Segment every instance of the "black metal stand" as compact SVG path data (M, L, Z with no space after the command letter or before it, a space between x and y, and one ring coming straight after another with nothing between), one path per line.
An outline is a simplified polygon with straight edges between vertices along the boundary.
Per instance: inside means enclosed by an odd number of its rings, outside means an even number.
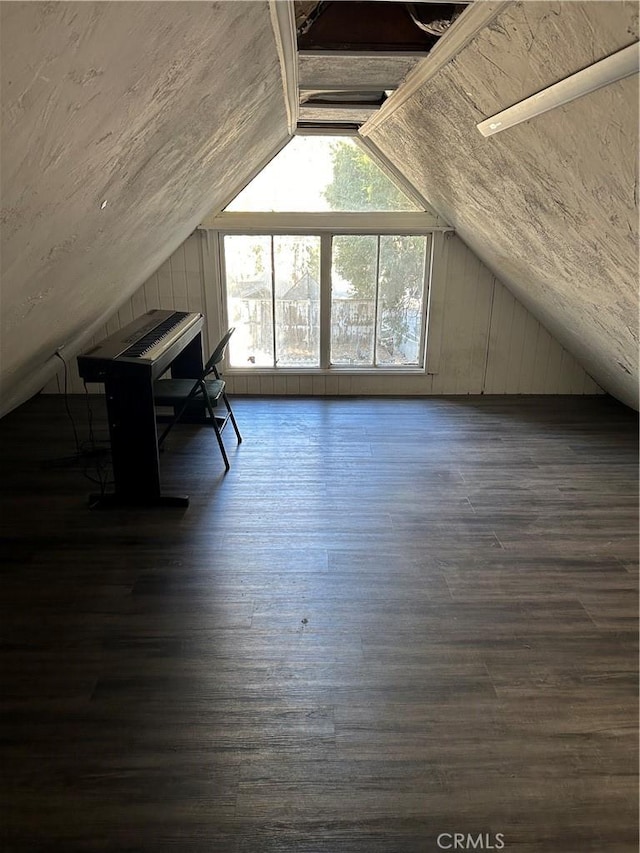
M122 365L115 362L104 379L115 489L114 493L90 495L89 500L91 508L134 507L188 507L189 497L182 495L165 495L161 494L157 430L153 390L155 368L151 365L141 365L132 371L128 364ZM170 368L185 376L198 376L203 370L201 335L199 331L172 360Z

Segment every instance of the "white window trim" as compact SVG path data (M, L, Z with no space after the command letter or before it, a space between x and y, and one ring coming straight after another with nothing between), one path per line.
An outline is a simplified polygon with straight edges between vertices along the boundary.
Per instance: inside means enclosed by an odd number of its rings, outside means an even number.
M276 158L295 136L340 136L349 137L358 147L362 149L394 186L421 210L415 211L395 211L370 213L354 212L327 212L319 215L318 221L320 224L322 215L342 217L346 223L349 217L381 217L401 215L423 217L419 227L428 227L433 230L454 230L438 214L423 195L417 190L374 142L368 138L360 135L356 129L328 127L311 127L298 130L283 141L274 152L253 171L249 180L245 182L241 190L236 192L224 202L221 208L205 217L199 228L214 229L234 227L233 222L241 222L241 217L262 217L281 216L297 222L301 216L318 216L318 214L305 211L291 212L248 212L226 211L225 209L271 161Z
M305 226L300 224L300 214L283 214L296 219L299 227L294 232L284 229L278 230L254 225L251 230L234 228L216 231L210 234L217 256L219 275L217 283L223 328L228 328L230 324L226 295L226 275L224 245L224 237L241 235L256 236L289 235L320 236L321 246L321 278L320 367L261 367L247 368L231 366L225 356L225 372L231 376L340 375L358 376L371 375L423 375L427 373L428 355L427 351L428 341L429 313L431 304L432 272L435 242L432 233L452 229L439 227L415 229L400 229L388 221L404 214L384 214L386 227L375 227L372 220L367 227L344 229L336 227L334 219L333 227L309 228L308 219L313 214L304 214ZM328 363L330 346L322 331L330 328L330 316L323 319L322 314L330 311L331 237L345 234L419 236L430 237L425 257L422 300L423 321L421 327L419 350L422 364L414 365L357 366L349 365L332 365ZM242 217L271 218L280 214L237 214ZM362 214L363 218L378 217L378 214ZM235 214L224 214L225 218ZM355 215L347 214L350 219Z
M294 235L317 234L321 232L328 232L346 234L394 234L403 235L426 234L436 231L454 231L451 226L443 225L436 216L423 212L333 212L250 212L225 212L205 219L199 228L232 235L237 234L255 235L266 234Z
M293 134L297 125L299 112L297 41L294 4L269 0L269 9L272 27L281 70L284 97L287 114L287 122L289 134Z
M404 194L422 209L415 211L359 212L330 211L326 212L243 212L219 210L206 217L198 227L205 236L203 253L205 300L217 308L210 335L217 329L219 337L228 326L223 241L224 235L296 235L369 234L380 235L389 234L430 236L430 245L426 260L423 299L424 320L421 331L420 351L423 363L419 366L393 365L378 367L339 365L310 368L298 367L271 367L249 368L231 367L225 355L225 370L236 376L330 375L368 376L432 374L433 355L429 351L436 246L440 242L435 236L441 233L455 233L455 229L448 225L375 144L355 129L328 126L299 128L297 135L350 136ZM323 259L321 270L326 280L321 282L321 311L330 312L330 265L330 247L329 257ZM252 173L248 183L289 143L290 137ZM321 354L328 358L329 347L321 341ZM321 320L321 335L331 324ZM236 197L237 192L225 202L224 207ZM277 12L277 0L270 0ZM320 240L326 251L327 240Z

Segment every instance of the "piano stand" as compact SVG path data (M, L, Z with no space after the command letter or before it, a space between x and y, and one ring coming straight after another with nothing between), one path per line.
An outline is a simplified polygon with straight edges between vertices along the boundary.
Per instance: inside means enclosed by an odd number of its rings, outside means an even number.
M79 372L84 381L104 382L112 457L114 493L89 495L90 506L97 508L124 507L188 507L189 497L182 495L162 495L161 488L153 381L170 368L174 376L194 379L203 371L202 338L203 315L198 313L174 312L154 309L78 357Z
M91 509L111 509L121 507L159 507L186 508L189 504L189 496L170 495L144 496L122 495L115 493L109 493L107 494L93 494L89 495L88 503Z

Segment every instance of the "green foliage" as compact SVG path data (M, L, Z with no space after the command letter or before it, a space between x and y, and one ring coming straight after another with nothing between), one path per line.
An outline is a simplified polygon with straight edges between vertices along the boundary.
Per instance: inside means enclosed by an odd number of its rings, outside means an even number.
M375 235L337 235L333 241L333 268L334 272L351 284L352 294L362 299L371 299L375 298L376 285L377 239Z
M334 211L394 211L412 209L413 207L406 197L377 166L367 153L352 143L340 140L332 146L333 170L333 180L324 191L324 196Z
M425 240L423 236L382 235L380 241L379 277L381 297L386 308L395 305L408 306L411 301L419 297L423 289L424 269Z
M365 236L336 238L334 249L334 269L340 276L351 283L355 293L363 298L372 298L375 294L375 280L376 264L379 263L380 293L385 306L391 308L419 295L422 289L424 250L424 237L381 237L380 257L377 261L376 237ZM339 141L332 148L334 170L332 181L325 190L325 197L334 210L353 211L391 211L406 210L412 206L403 194L376 165L366 152L349 142Z
M264 255L264 249L261 243L254 243L251 247L251 252L254 258L254 266L255 272L259 277L265 272Z
M376 294L376 269L378 282L379 322L394 339L402 340L409 328L409 317L413 314L422 294L425 256L425 236L382 235L379 239L374 236L354 235L335 237L333 254L334 272L350 283L353 297L363 299L374 299ZM406 198L381 171L364 151L349 143L339 142L333 146L333 179L325 191L325 197L334 210L355 211L394 211L411 209L411 205Z

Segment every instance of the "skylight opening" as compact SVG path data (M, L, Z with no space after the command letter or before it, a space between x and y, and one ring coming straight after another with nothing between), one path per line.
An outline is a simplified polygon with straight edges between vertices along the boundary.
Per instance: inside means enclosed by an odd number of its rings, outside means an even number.
M338 136L297 135L293 138L225 209L231 212L322 212L333 211L354 212L417 211L421 210L379 167L364 148L351 137Z

